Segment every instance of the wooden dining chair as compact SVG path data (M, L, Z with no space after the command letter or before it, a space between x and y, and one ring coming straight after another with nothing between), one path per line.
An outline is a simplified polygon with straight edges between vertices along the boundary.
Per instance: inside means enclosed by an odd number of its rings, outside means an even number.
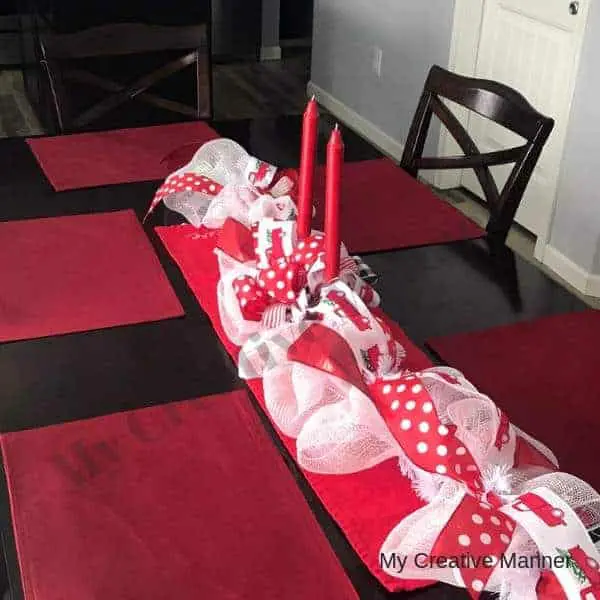
M438 66L432 66L428 76L409 133L400 165L415 178L421 169L460 169L473 168L483 190L490 214L487 226L488 236L504 242L531 176L544 146L554 126L554 121L536 111L522 95L515 90L498 82L461 76L450 72ZM522 137L526 141L522 145L512 148L482 153L464 127L444 102L444 98L499 124ZM434 113L438 117L464 152L464 156L438 157L423 157L424 145ZM491 165L515 164L503 188L499 190L490 170Z
M160 26L137 23L120 23L99 26L72 33L46 33L40 40L42 64L46 72L59 132L81 129L122 104L133 99L196 119L212 117L212 79L210 65L210 44L207 25L203 24L188 26ZM178 56L130 84L119 83L107 77L95 74L86 69L73 67L72 63L86 59L167 52L176 51ZM195 69L196 104L192 106L151 93L147 90L172 75L192 65ZM64 85L66 81L73 81L95 87L109 94L77 115L72 114Z

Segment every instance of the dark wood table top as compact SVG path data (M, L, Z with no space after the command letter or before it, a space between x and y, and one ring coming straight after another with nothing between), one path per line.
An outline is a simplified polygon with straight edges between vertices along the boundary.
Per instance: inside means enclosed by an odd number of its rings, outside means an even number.
M146 228L168 276L185 309L186 318L1 345L0 352L0 431L5 432L42 426L222 392L243 386L233 365L214 334L207 318L151 228L165 221L159 210ZM385 309L421 348L428 337L491 327L558 313L583 310L587 306L532 265L507 250L493 252L483 239L368 255L365 260L382 276L378 285ZM142 217L158 184L149 182L54 193L22 139L0 140L0 221L132 208ZM213 124L222 135L236 139L254 154L285 167L298 164L300 119L290 118ZM376 600L391 597L366 570L287 454L262 412L261 418L293 474L362 599ZM15 598L22 598L5 485L0 507L7 568ZM350 132L345 132L346 160L360 160L379 156L376 150ZM426 590L401 596L413 598L464 598L464 591L439 585ZM324 119L322 135L327 135L328 123Z

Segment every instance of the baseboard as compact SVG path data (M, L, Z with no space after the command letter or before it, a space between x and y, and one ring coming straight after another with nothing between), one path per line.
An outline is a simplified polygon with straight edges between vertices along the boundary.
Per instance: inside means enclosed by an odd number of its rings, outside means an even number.
M600 275L593 274L588 278L587 291L586 295L596 298L600 298Z
M319 103L323 106L338 119L368 141L384 154L397 162L401 160L404 150L404 144L383 131L376 125L358 113L341 101L311 81L307 85L308 96L314 95ZM418 174L430 184L434 183L435 171L424 171Z
M278 44L277 46L266 46L260 48L260 60L262 61L277 60L281 60L282 56L282 49Z
M546 244L543 255L543 263L582 294L594 297L600 297L600 275L595 275L590 273L575 263L555 248Z

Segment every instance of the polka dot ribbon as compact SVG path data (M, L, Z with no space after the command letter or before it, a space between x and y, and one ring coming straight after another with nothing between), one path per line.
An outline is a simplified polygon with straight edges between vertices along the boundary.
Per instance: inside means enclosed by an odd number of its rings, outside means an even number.
M479 500L473 496L466 494L435 542L431 552L432 556L468 556L469 560L460 561L460 573L465 587L473 598L478 598L485 587L495 568L506 553L516 526L515 522L490 504Z
M466 556L466 560L459 561L458 568L462 582L473 598L479 598L495 570L507 553L517 526L522 525L537 545L542 556L546 550L553 551L564 542L572 548L564 551L569 555L578 584L573 595L563 596L568 598L577 597L581 586L582 598L600 598L600 579L600 563L597 558L589 555L582 546L586 546L591 553L595 552L582 524L566 502L543 487L533 489L516 496L485 492L481 471L470 451L456 434L456 425L441 422L434 402L418 374L406 374L393 379L379 380L369 387L370 397L411 464L429 473L450 478L464 485L464 496L451 516L441 529L431 550L432 556L453 557ZM508 443L511 425L506 415L501 413L494 445L498 450ZM574 486L571 482L562 484L565 489ZM555 473L557 482L564 474Z
M481 472L468 448L456 436L456 425L442 424L431 396L418 376L410 374L401 376L393 380L381 380L370 386L370 393L376 407L409 460L417 467L432 474L445 476L464 484L469 491L439 535L431 552L432 556L460 556L466 554L472 557L473 561L461 561L459 569L465 586L473 598L478 598L495 568L511 541L515 523L490 503L483 501L483 485Z
M191 172L184 172L171 174L158 189L144 218L144 222L149 215L153 212L158 204L166 197L172 194L178 193L193 192L202 193L211 196L217 196L223 187L215 181L207 177Z
M319 275L314 273L314 266L320 272L325 252L325 241L323 233L315 232L302 241L296 240L295 223L291 221L280 221L264 219L261 225L256 224L251 229L258 269L255 278L244 274L233 281L234 289L243 318L248 320L265 322L265 326L276 326L281 320L287 318L288 312L280 309L277 311L269 310L269 318L267 322L263 318L266 310L276 305L294 306L299 309L299 298L305 298L301 293L308 285L314 291L320 283ZM352 283L352 287L364 302L373 302L377 296L371 287L360 280L356 263L351 257L343 257L340 267L340 276ZM236 243L220 244L219 248L230 254L238 249L240 236L238 231L232 238ZM228 232L232 227L224 227ZM231 251L226 248L231 245Z
M284 223L279 228L274 221L271 226L260 241L258 229L255 225L252 232L255 242L256 255L262 254L262 260L266 263L267 267L258 269L256 277L245 275L234 279L233 286L243 318L252 321L262 321L266 310L270 307L280 304L289 306L296 305L298 298L308 281L307 273L324 252L324 238L322 234L315 234L291 247L291 254L284 246ZM274 326L287 317L287 312L280 310L275 312L271 310L269 314L269 325ZM285 229L289 230L289 224L285 224ZM273 319L276 314L280 319Z
M474 494L481 494L483 490L481 472L469 450L455 435L456 427L441 422L431 397L419 377L413 374L401 376L394 380L379 380L370 386L371 398L394 436L411 462L421 469L433 474L444 475L465 484Z

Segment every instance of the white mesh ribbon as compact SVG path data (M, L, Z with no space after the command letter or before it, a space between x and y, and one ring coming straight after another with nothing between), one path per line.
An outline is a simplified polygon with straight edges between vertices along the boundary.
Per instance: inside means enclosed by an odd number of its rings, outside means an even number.
M210 203L200 224L212 229L217 229L221 227L227 218L233 218L248 227L264 218L275 218L279 220L288 219L296 215L296 208L295 204L290 196L283 196L278 198L265 194L259 194L251 187L240 185L225 185L222 190Z
M149 214L161 200L170 209L183 215L186 220L196 227L220 228L229 216L247 225L257 222L263 217L292 218L296 213L296 207L290 195L295 188L296 176L292 170L283 171L250 155L237 143L229 139L221 138L202 145L189 163L168 176L155 195Z

